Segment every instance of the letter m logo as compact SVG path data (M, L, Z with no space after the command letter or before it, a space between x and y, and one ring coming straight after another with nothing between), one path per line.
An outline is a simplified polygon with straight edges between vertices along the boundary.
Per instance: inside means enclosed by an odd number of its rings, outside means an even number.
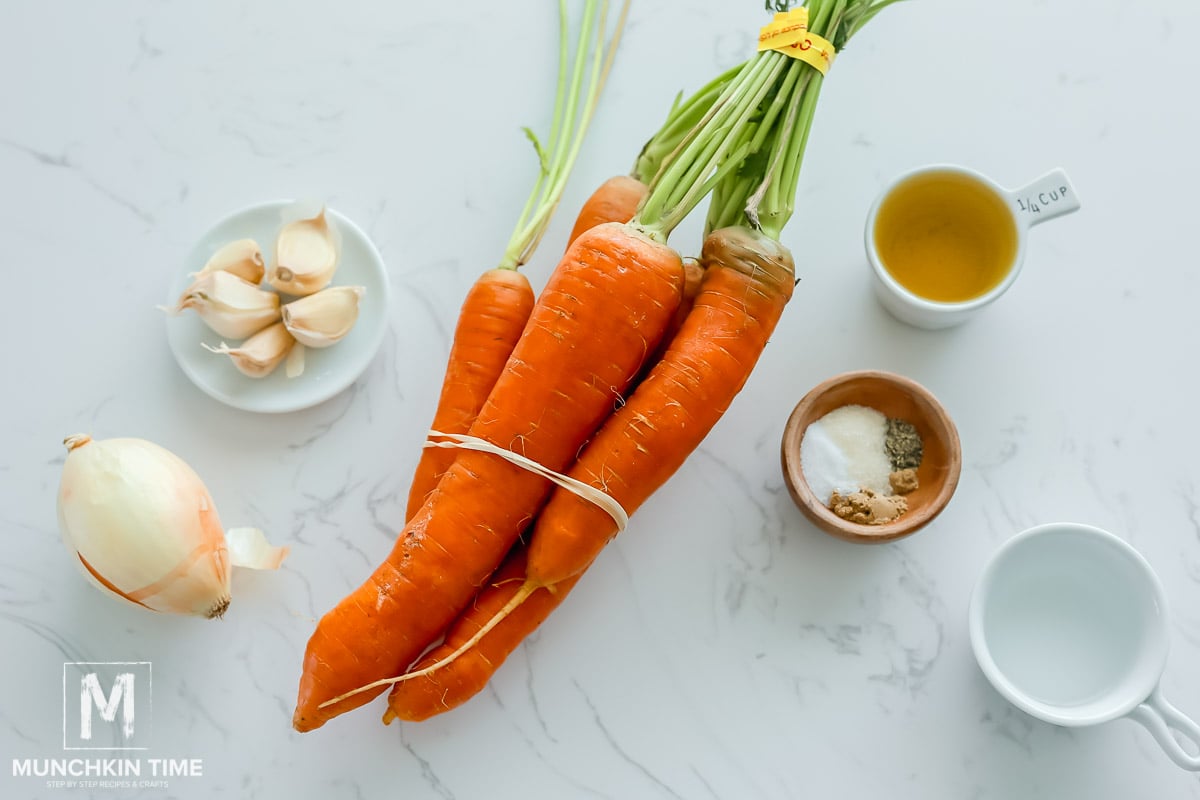
M119 673L116 677L109 695L106 699L96 673L91 671L81 678L80 738L84 740L92 740L92 712L93 706L98 710L102 719L110 723L115 721L119 703L122 705L122 730L124 739L131 739L134 734L135 708L135 675L129 672Z
M147 749L151 704L151 666L149 662L65 662L63 680L64 749L108 750Z

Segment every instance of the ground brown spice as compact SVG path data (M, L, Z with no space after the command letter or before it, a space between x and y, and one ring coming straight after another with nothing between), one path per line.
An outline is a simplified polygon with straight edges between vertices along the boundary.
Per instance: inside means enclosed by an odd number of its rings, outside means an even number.
M868 489L844 495L834 491L830 503L831 510L841 518L860 524L875 525L883 524L895 520L907 510L907 501L902 497L894 495L880 495Z
M889 474L889 484L893 493L901 495L908 494L916 490L919 485L916 468L906 468L904 469L896 470Z

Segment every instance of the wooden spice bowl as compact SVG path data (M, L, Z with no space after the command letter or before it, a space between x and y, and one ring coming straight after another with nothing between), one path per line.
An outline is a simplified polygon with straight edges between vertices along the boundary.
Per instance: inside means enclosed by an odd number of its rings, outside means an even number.
M821 530L836 537L859 543L885 543L911 535L932 521L947 505L956 488L961 470L961 447L956 427L943 407L926 388L907 378L884 371L857 371L837 375L816 386L803 397L791 414L785 427L781 448L782 470L790 494L805 516ZM923 457L917 472L919 487L907 496L908 510L894 521L877 525L854 523L839 517L815 496L804 477L801 462L801 443L808 425L839 407L854 404L873 408L888 417L906 420L915 426L923 441Z

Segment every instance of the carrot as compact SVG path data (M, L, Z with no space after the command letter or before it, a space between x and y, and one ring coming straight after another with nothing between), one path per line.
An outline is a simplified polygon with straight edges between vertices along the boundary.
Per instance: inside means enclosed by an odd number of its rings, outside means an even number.
M793 291L793 269L787 249L761 234L738 227L716 231L706 239L701 260L705 266L703 282L693 310L659 361L621 409L613 414L586 447L568 475L607 492L631 514L672 475L708 433L744 385ZM415 664L410 675L420 676L394 685L385 719L420 720L459 705L480 690L511 651L561 602L617 529L614 520L597 506L567 490L556 490L532 527L527 552L516 553L447 632L444 642Z
M740 130L754 114L756 108L773 87L774 83L785 70L786 57L774 53L779 58L768 57L748 62L714 105L711 114L706 115L706 135L695 138L668 167L660 170L645 201L630 224L625 226L608 223L585 233L568 251L568 257L598 232L625 231L630 235L636 234L648 243L666 240L669 234L711 189L723 173L727 173L746 152L744 147L740 153L729 150L738 143ZM371 681L364 669L352 673L361 681L342 693L328 692L325 700L314 709L302 703L298 709L294 725L309 724L304 714L305 710L318 715L328 709L345 710L352 706L342 707L345 703L361 704L383 685L407 681L415 676L411 673ZM504 493L494 497L496 515L516 510L529 509L530 520L547 493L534 476L526 475L522 478L508 474L514 486L503 486ZM453 614L446 618L423 607L419 610L421 621L408 620L404 630L389 634L405 641L423 639L426 644L453 619ZM436 521L438 516L430 516L440 496L453 486L452 479L469 460L475 466L478 454L463 452L410 525ZM515 362L521 361L518 355L532 335L545 333L534 321L543 302L539 299L534 315L506 368L505 375L497 385L483 410L485 414L502 392L502 384L509 375ZM473 575L471 567L483 567L483 558L455 565L445 562L437 564L446 574L453 575L453 579L443 580L441 584L461 588L463 580ZM602 328L589 331L590 341L577 345L580 351L590 348L598 357L614 349L600 345L607 337ZM534 461L559 472L572 463L568 454L563 453L560 462L539 452L535 454L527 453ZM522 603L536 587L527 580L522 586L522 591L509 602L497 619L501 619ZM374 651L387 647L390 661L394 652L410 653L390 638L376 636L371 643ZM542 496L526 498L517 491L519 480L527 482L533 476L533 487L542 488ZM678 281L671 311L681 300L683 282L681 258L674 254ZM616 274L605 282L616 280L637 262L621 263L620 258L614 258L611 266ZM491 547L477 544L473 551L463 548L461 558L474 558L481 551L491 556ZM487 434L488 429L483 414L471 428L472 435ZM544 403L523 405L532 419L538 419ZM517 531L500 525L500 532L512 535L504 539L506 548L516 537ZM469 648L486 631L486 627L451 657L456 657ZM490 569L474 578L470 588L483 586ZM361 602L372 602L374 587L367 586ZM309 674L309 665L320 667L319 661L306 656L305 679ZM563 339L582 334L586 327L559 334ZM489 489L496 488L490 472L483 484ZM421 623L436 620L437 626L425 631ZM486 460L476 466L478 470L488 469L489 464ZM420 628L420 636L410 635L409 628ZM545 442L546 453L554 453L551 442ZM469 594L455 611L461 610L471 598ZM490 522L481 521L474 524L489 524L489 533L496 531ZM665 319L656 333L661 334L669 320ZM597 428L604 419L598 416L594 421ZM302 701L306 694L302 678ZM575 318L564 318L564 322L575 322ZM722 170L721 165L727 161L732 162ZM535 426L532 431L541 433L542 429ZM583 444L583 438L576 442L577 448ZM586 364L587 359L580 356L579 361ZM606 385L625 385L617 381ZM384 628L388 627L388 621L381 621ZM491 566L495 567L499 560L498 556ZM344 686L340 679L339 673L337 685ZM653 350L652 344L643 355ZM630 303L630 311L638 307ZM462 525L469 531L472 525ZM492 464L489 469L496 470L496 465ZM314 640L321 632L320 625ZM421 647L410 655L415 656ZM327 682L334 683L331 676ZM401 668L410 662L404 661Z
M700 260L706 267L702 287L692 310L660 361L626 403L595 436L569 475L607 492L631 514L674 473L720 419L749 376L794 289L794 269L789 251L776 241L743 227L728 227L707 236ZM612 518L598 506L570 492L556 491L530 533L527 580L542 586L551 586L582 571L617 531Z
M459 706L483 689L511 652L543 622L565 598L581 576L575 576L554 587L554 591L537 592L515 608L498 624L455 661L421 678L395 684L382 719L388 725L394 720L421 721ZM414 672L434 665L475 637L482 627L502 612L524 584L526 556L525 548L517 547L476 597L474 601L447 630L444 641L413 665Z
M397 719L405 721L421 721L458 707L482 690L506 659L562 602L581 576L577 575L555 586L553 591L536 592L510 611L504 618L458 658L428 674L395 685L388 699L388 707L383 716L386 725ZM413 671L417 672L437 664L472 640L485 625L504 610L524 585L526 550L519 547L497 571L488 585L481 589L475 600L447 630L444 642L413 665Z
M642 147L630 174L609 177L586 199L579 212L569 238L572 242L579 234L593 226L611 221L626 222L632 219L648 192L648 185L664 162L673 154L692 127L708 112L729 83L737 76L742 64L723 73L683 102L677 98L665 122Z
M503 448L513 450L555 471L566 470L580 448L605 419L663 333L679 301L683 280L681 259L673 250L626 225L611 223L589 230L572 245L550 278L511 357L469 433ZM384 687L363 688L403 671L453 620L497 566L549 494L547 480L492 454L463 450L404 529L388 557L366 581L320 620L306 648L293 726L308 731L378 695Z
M574 241L581 233L599 224L612 221L626 222L633 218L638 206L646 195L647 185L636 177L625 175L617 175L608 179L589 196L581 208L570 236L570 241Z
M685 280L681 302L674 318L668 329L668 335L664 339L655 355L651 361L651 365L656 364L661 358L693 308L695 300L700 290L705 271L702 262L693 258L684 259L684 274Z
M533 303L533 293L526 278L510 270L494 269L484 273L469 292L461 311L432 428L447 433L464 434L478 413L522 331ZM708 111L720 93L738 72L736 67L721 74L682 104L677 101L663 126L642 146L632 174L610 177L587 198L578 213L567 247L588 229L607 222L626 222L632 219L648 191L647 181L679 144L691 125ZM458 453L450 449L426 448L421 456L410 490L405 519L411 519ZM701 272L697 261L686 261L684 297L669 334L678 329L698 289ZM671 338L664 336L663 345Z
M702 260L708 267L696 305L660 361L628 401L590 441L570 475L602 489L631 513L674 471L707 434L747 378L793 290L791 258L777 238L792 213L797 178L821 81L798 63L765 79L775 96L755 121L741 116L718 153L716 187L708 221L748 226L722 228L706 237ZM591 503L559 489L534 524L527 549L513 557L502 575L511 579L524 561L525 580L518 586L511 580L484 588L471 608L447 631L443 644L429 652L392 690L385 719L420 720L460 704L482 688L500 663L562 600L618 528L610 517ZM851 0L834 4L812 0L816 31L838 30L841 43L892 0ZM661 173L647 200L638 215L670 222L686 204L671 185L670 176L695 179L697 160L684 160ZM696 147L710 146L698 136Z
M460 311L440 396L431 428L446 433L465 434L475 420L499 377L525 326L534 305L534 293L527 278L515 269L496 268L486 271L470 289ZM410 488L405 519L412 519L456 457L457 451L441 448L424 448Z
M572 245L552 277L490 397L470 430L470 435L518 451L553 471L565 470L610 412L603 405L623 390L667 324L682 291L682 263L664 243L670 232L715 186L733 178L756 151L744 130L790 70L786 56L768 51L750 60L705 116L703 126L655 176L646 199L629 225L607 224L590 230ZM388 559L364 585L324 617L309 644L294 725L305 731L336 714L362 704L386 685L420 677L429 671L370 680L400 669L446 633L446 626L464 609L550 494L544 480L486 453L462 452L409 524ZM702 392L695 408L682 408L673 403L651 403L652 416L627 417L629 432L648 427L647 420L682 430L693 428L689 411L702 421L711 398ZM656 380L657 368L640 388L645 396L673 396L672 383L686 383L688 373L707 369L682 351L677 375ZM467 651L533 593L526 568L526 582L498 613L439 667ZM711 353L703 345L736 355L741 348L708 335L697 341L696 351L720 364L734 356ZM664 438L663 460L686 457L686 435L677 432ZM703 291L683 330L697 320L720 316L720 304L705 306ZM744 286L724 306L743 315L754 302L754 293ZM619 451L631 474L644 460L637 446ZM841 0L822 7L846 13L873 0ZM634 507L641 502L636 485L614 492ZM651 481L665 480L669 472L655 465L641 468ZM731 384L714 378L718 395ZM772 147L771 164L781 163Z
M547 152L531 131L526 130L541 160L541 170L497 268L486 271L469 290L461 308L431 429L452 434L465 434L482 407L526 325L535 301L529 280L517 271L532 255L545 232L562 193L599 98L622 31L629 4L627 0L602 63L599 43L594 50L592 78L578 110L589 30L599 10L598 38L604 35L604 4L589 3L585 13L573 70L567 71L566 6L560 2L563 35L560 40L559 79ZM457 455L456 451L440 448L424 448L409 491L405 520L412 519ZM632 213L615 221L627 222Z

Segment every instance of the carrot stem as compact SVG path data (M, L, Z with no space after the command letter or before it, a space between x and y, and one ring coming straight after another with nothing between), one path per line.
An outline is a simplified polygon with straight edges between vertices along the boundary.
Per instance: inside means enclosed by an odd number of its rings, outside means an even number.
M566 0L560 0L560 15L563 19L560 47L558 85L549 141L550 152L544 151L536 137L527 130L539 156L540 174L522 212L499 264L500 268L515 269L527 262L543 237L564 190L567 179L575 163L613 61L627 17L631 0L624 1L614 32L606 45L608 0L587 0L577 40L574 59L570 60L566 20Z
M680 144L699 123L743 67L744 63L726 70L681 103L678 95L662 127L647 141L639 155L631 172L632 177L649 184L666 162L672 158Z
M809 65L796 61L791 64L749 141L746 163L736 170L728 172L726 177L714 190L705 229L711 230L744 223L777 240L794 210L794 198L824 76ZM831 41L837 51L880 10L899 0L809 0L809 30Z
M568 71L569 33L566 0L559 0L559 53L555 100L551 120L549 140L553 142L557 139L558 131L562 124L562 116ZM543 185L549 173L545 152L536 136L530 128L523 129L533 145L539 161L539 174L518 218L508 246L512 248L514 240L527 223L529 217L543 192Z
M759 53L747 62L691 135L682 143L679 155L664 166L651 184L649 194L634 222L653 238L665 240L669 234L704 197L713 185L712 175L736 148L742 130L759 103L777 79L787 57L771 50Z
M788 67L782 82L767 104L761 120L749 124L744 135L748 143L750 156L739 166L736 177L731 177L714 187L706 224L705 236L715 230L738 223L744 212L747 197L753 193L757 184L762 181L763 163L769 158L767 154L759 155L766 144L774 152L774 143L779 139L775 127L776 120L786 110L790 116L795 109L791 96L797 84L805 81L810 72L801 62L795 62Z

